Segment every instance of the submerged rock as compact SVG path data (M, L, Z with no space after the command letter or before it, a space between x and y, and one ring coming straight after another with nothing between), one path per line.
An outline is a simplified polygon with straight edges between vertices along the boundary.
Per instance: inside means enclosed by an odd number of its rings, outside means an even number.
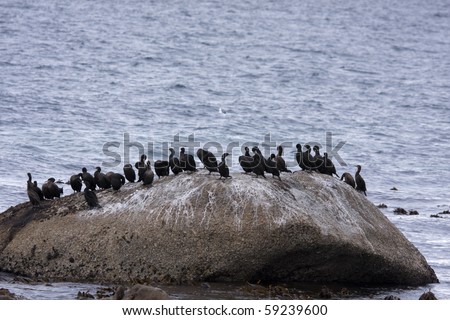
M46 203L37 211L28 203L21 204L0 214L0 269L33 277L65 281L84 281L118 283L148 283L155 281L178 283L197 281L288 281L341 282L361 284L387 284L420 285L438 281L434 272L420 253L386 217L369 200L341 181L321 174L300 172L283 176L283 180L265 179L238 174L226 181L220 181L215 177L198 172L167 177L154 182L150 189L138 184L125 184L117 194L109 190L96 191L103 208L89 211L81 192Z
M419 300L439 300L436 297L433 292L429 291L424 293L419 297Z
M133 286L129 289L124 292L123 300L166 300L170 299L168 294L164 291L162 289L151 286L138 284Z

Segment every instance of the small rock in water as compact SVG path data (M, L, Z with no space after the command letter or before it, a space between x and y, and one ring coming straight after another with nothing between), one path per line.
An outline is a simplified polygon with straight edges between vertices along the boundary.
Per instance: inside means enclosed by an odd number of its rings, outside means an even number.
M77 295L77 299L80 300L91 300L96 298L91 294L88 292L83 292L79 291Z
M164 291L162 289L150 286L143 285L137 284L132 287L124 292L123 300L166 300L170 299L168 294Z
M402 300L398 297L393 295L388 295L390 296L387 296L383 299L386 300Z
M8 289L4 288L0 288L0 300L17 300L19 299L15 294L10 292Z
M389 190L397 191L399 190L395 187L393 187Z
M387 208L387 205L383 203L380 204L376 207L381 208Z
M419 215L418 211L416 210L412 210L406 211L405 209L401 208L396 208L394 211L395 214L398 215Z
M429 291L424 293L419 297L419 300L438 300L434 294L434 293L430 291L432 290Z
M407 211L405 209L401 208L396 208L394 211L395 214L400 215L407 215Z
M440 216L439 215L439 214L431 214L430 217L433 218L444 218Z

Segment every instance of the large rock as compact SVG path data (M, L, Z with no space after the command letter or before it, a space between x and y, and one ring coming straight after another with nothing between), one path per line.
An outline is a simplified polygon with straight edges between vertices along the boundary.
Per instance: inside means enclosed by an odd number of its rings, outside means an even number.
M102 208L89 210L81 193L44 203L42 209L33 209L28 202L6 210L0 217L0 269L33 277L70 281L101 281L117 283L140 283L158 280L178 283L193 281L299 281L342 282L362 284L387 284L420 285L437 281L436 275L419 252L403 235L367 198L337 179L315 173L297 172L293 174L283 174L281 181L270 178L264 179L236 173L231 180L219 181L216 176L197 173L165 177L154 182L150 188L138 184L126 184L118 193L111 190L97 192Z

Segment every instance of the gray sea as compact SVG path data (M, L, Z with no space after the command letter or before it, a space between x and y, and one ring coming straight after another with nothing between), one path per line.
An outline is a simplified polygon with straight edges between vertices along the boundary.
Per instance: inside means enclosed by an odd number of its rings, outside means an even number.
M450 209L449 191L450 171L450 0L364 0L343 2L320 0L285 1L188 1L100 0L92 1L38 0L34 1L0 0L0 212L27 200L26 187L27 171L40 183L51 177L65 181L84 167L93 172L98 165L105 171L120 171L124 163L137 161L140 153L146 152L152 160L167 158L167 147L185 145L192 154L197 148L206 146L218 156L225 151L232 153L229 164L236 175L240 170L237 159L245 145L259 144L267 156L274 151L276 145L283 144L285 158L293 170L299 169L294 160L295 144L316 144L333 156L338 173L353 172L359 163L368 189L368 197L374 204L387 204L383 212L423 254L436 272L441 283L419 288L379 288L367 294L364 288L352 298L359 299L395 294L404 299L415 299L430 288L439 299L450 299L450 215L431 216ZM71 299L82 284L26 285L12 281L9 274L0 277L0 285L31 299ZM232 297L234 291L224 284L213 297ZM392 213L397 207L420 212L415 216L399 216ZM65 185L64 194L71 194L71 188ZM189 297L180 289L180 297Z

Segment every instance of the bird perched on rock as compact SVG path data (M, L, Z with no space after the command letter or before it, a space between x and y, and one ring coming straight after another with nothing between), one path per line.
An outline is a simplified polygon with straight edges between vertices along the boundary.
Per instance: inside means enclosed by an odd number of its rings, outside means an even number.
M32 174L28 173L29 180L27 182L27 194L31 204L32 204L33 207L40 207L40 198L38 194L35 190L34 188L34 184L31 181L31 175Z
M38 187L37 182L37 181L32 182L32 178L31 173L27 173L28 178L29 178L27 182L27 188L29 184L31 188L34 192L36 192L38 196L40 201L44 200L44 196L41 189Z
M179 173L183 171L180 165L179 159L176 157L175 156L175 152L173 148L169 148L170 153L169 158L169 165L171 169L171 171L175 174L173 175L178 175Z
M329 159L328 154L329 153L324 153L323 159L322 172L323 173L332 176L333 174L340 178L336 171L336 169L331 159Z
M305 151L302 150L302 148L301 144L297 144L296 147L297 150L296 155L296 159L299 166L303 171L309 171L313 170L314 165L313 158L310 153L311 149L309 145L304 145Z
M109 172L106 174L106 178L109 184L113 189L113 190L117 191L124 185L126 181L125 177L121 174L113 172Z
M183 170L184 171L188 171L192 172L197 171L196 167L196 163L194 157L190 154L186 154L185 148L181 148L180 151L180 166Z
M89 173L85 167L83 167L82 170L82 179L85 184L85 186L87 181L89 185L91 190L95 190L96 188L96 183L94 177Z
M168 176L170 171L169 172L170 167L169 165L169 161L163 160L156 160L154 164L155 172L159 179L162 176Z
M340 179L352 187L355 188L355 181L353 177L350 173L346 172L344 173L343 173Z
M252 172L256 174L256 177L261 176L266 179L264 172L266 171L265 160L261 152L258 147L257 148L256 146L252 148L252 152L254 152L253 161L251 165L252 168Z
M92 190L91 186L89 181L85 181L84 197L86 202L91 209L94 208L100 207L96 193Z
M240 165L244 171L244 173L250 173L254 170L253 169L254 158L250 155L249 148L246 146L244 150L246 150L245 151L244 155L239 156L238 160Z
M222 156L221 161L218 166L218 170L220 175L219 179L223 178L221 177L228 178L232 178L229 174L229 169L226 163L226 158L229 154L228 153L224 153Z
M76 192L81 192L82 187L82 183L81 176L82 178L82 173L80 173L71 176L69 181L71 186L75 193Z
M143 185L151 185L154 179L154 174L151 168L151 166L150 161L147 161L146 165L146 169L144 173L143 174L142 179Z
M143 177L144 172L147 170L147 164L146 166L147 156L144 154L142 154L140 158L140 161L136 162L135 165L136 169L138 169L138 181L136 182L141 182Z
M367 197L366 190L367 192L365 180L363 178L360 174L362 168L361 165L357 165L357 170L355 174L356 190L362 193Z
M213 172L218 172L218 167L217 160L213 153L204 149L201 148L197 150L197 156L204 165L205 167L209 172L210 175Z
M274 158L273 160L274 162L275 160L277 169L281 172L292 172L292 171L287 169L285 160L284 159L282 156L283 150L283 148L280 144L277 148L277 154Z
M42 186L42 192L45 198L48 199L60 198L60 194L62 194L63 193L63 189L58 187L56 183L54 182L57 181L53 178L49 178Z
M131 164L125 164L123 168L124 173L126 178L129 182L134 183L136 178L136 174Z
M102 173L101 171L101 167L96 167L96 171L94 173L94 180L97 186L101 189L107 189L111 188L111 184L110 179L107 178L106 174Z

